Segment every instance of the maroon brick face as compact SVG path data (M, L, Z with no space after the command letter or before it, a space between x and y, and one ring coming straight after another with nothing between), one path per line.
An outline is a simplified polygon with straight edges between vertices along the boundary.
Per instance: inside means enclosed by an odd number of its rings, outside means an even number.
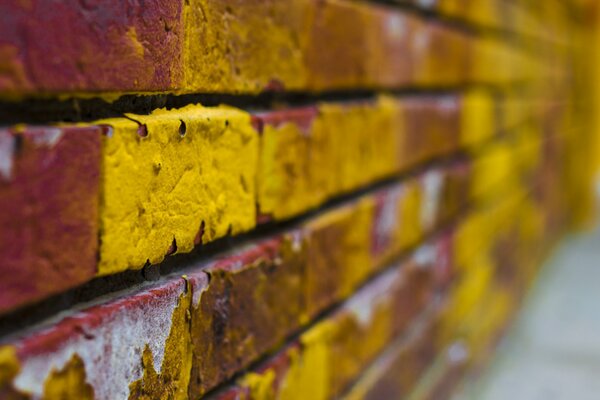
M182 43L181 16L183 1L171 1L150 0L140 4L115 0L105 1L90 0L82 1L71 0L59 1L34 0L29 1L8 0L0 3L0 91L8 93L34 89L39 91L74 90L102 91L119 90L166 90L182 70L173 68L179 62Z
M20 133L7 130L0 131L0 211L0 248L2 271L0 282L0 313L64 290L93 278L96 270L98 215L98 189L101 149L100 145L101 133L98 128L46 128L29 128Z
M204 393L227 379L268 350L281 343L288 335L299 327L303 303L301 290L302 280L301 274L306 262L306 251L298 231L293 232L270 239L218 261L195 273L190 275L194 297L191 326L193 349L193 359L190 392L191 397ZM204 276L209 276L208 284Z

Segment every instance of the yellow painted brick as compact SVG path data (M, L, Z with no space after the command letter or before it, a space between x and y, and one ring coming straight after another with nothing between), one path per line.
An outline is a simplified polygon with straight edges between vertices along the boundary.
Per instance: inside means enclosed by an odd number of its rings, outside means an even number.
M255 178L258 150L258 135L252 127L247 113L227 107L205 108L198 106L188 106L176 111L157 110L148 116L132 115L128 117L144 125L148 136L142 138L138 133L138 123L125 119L113 119L98 122L110 126L113 132L104 139L103 189L101 207L101 241L99 275L108 274L131 268L141 268L148 259L152 263L161 262L175 240L178 251L186 252L191 250L203 223L203 241L210 241L230 233L234 234L249 230L255 226ZM179 133L185 123L185 136Z
M463 111L461 115L461 131L460 133L461 145L469 147L479 144L493 136L497 128L494 105L494 100L490 92L482 90L470 90L465 93L463 97Z
M265 89L276 78L276 84L284 84L287 89L299 89L305 87L307 77L304 56L304 47L308 38L307 32L314 7L313 3L300 0L278 1L247 1L191 0L184 7L185 34L183 55L185 83L183 87L188 92L200 89L204 91L221 91L225 88L234 88L234 91L256 93Z
M399 163L398 157L402 128L398 101L388 97L381 97L375 102L344 104L320 104L313 121L306 127L290 122L277 125L265 124L261 138L258 184L258 200L261 212L279 219L288 218L320 204L332 196L345 193L397 172Z
M481 153L476 156L473 163L473 175L471 189L471 194L474 199L480 200L484 200L499 192L503 192L510 183L506 181L510 177L513 166L514 156L511 145L506 142L499 142L494 144Z
M330 384L331 376L331 368L334 367L329 346L331 331L333 327L331 323L325 321L314 327L302 336L301 340L302 346L302 352L301 357L297 349L291 360L291 366L283 381L280 391L280 399L300 400L307 399L324 400L330 398L331 394Z

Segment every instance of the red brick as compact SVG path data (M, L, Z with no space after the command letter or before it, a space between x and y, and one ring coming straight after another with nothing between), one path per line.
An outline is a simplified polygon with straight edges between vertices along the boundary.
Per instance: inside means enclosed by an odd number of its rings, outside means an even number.
M60 292L87 281L95 276L97 259L99 186L101 151L101 133L99 128L59 127L32 128L21 131L11 130L0 131L0 148L2 163L0 182L0 207L3 211L0 215L0 252L3 256L0 285L0 314Z

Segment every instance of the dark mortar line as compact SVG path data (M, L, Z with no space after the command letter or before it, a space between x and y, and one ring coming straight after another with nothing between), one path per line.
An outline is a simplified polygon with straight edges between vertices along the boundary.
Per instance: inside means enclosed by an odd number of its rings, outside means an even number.
M159 108L176 109L192 104L199 104L209 107L224 104L248 111L260 111L277 110L286 107L300 107L322 102L349 102L373 99L380 94L386 94L394 96L441 96L460 93L468 89L481 88L494 92L502 92L508 88L517 89L528 87L528 82L516 82L505 85L501 89L494 85L481 83L467 83L445 86L409 86L394 88L379 88L321 91L323 92L265 92L255 95L216 93L174 94L124 94L112 102L101 98L102 93L98 93L96 97L83 99L75 97L62 100L51 98L25 98L19 102L0 100L0 126L8 126L19 123L32 124L44 124L76 122L91 122L99 119L121 117L130 114L146 115Z
M228 256L256 243L287 232L316 217L359 200L364 196L394 186L433 168L442 168L465 159L465 155L461 151L419 164L408 171L393 175L345 194L336 197L296 217L281 221L272 221L258 225L249 232L238 235L221 238L209 243L200 245L190 252L168 256L161 262L155 265L149 265L137 270L129 270L106 276L94 278L88 282L66 291L14 310L0 317L0 342L5 342L5 338L32 328L37 329L52 323L64 317L65 313L69 314L112 299L132 294L141 289L159 284L180 275L201 270L200 264L207 265L211 260Z

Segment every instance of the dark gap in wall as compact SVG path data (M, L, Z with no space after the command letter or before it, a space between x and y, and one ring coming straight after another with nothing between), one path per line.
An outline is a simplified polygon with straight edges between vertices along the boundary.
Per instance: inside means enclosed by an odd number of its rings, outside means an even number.
M200 104L206 106L215 106L225 104L249 111L269 110L310 105L320 102L349 102L373 99L379 94L387 94L397 96L440 96L457 93L469 89L481 88L495 93L501 91L496 87L484 83L445 87L406 87L393 90L378 89L368 90L340 90L316 93L300 92L266 92L256 95L241 95L218 93L186 94L125 94L111 102L100 97L88 98L71 98L60 100L52 98L26 98L19 102L0 100L0 125L8 126L16 123L37 124L45 124L59 122L89 122L105 118L122 117L127 113L145 115L158 108L175 109L191 104ZM516 82L511 85L506 85L502 90L522 90L528 88L528 83Z

